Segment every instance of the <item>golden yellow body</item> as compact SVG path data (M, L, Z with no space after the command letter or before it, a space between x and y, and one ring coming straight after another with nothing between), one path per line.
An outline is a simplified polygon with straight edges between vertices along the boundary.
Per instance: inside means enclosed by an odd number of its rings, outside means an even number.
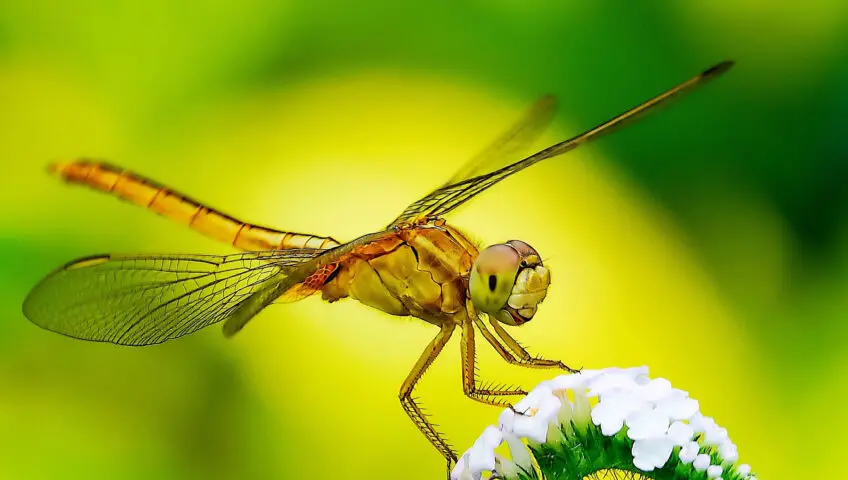
M448 321L456 322L454 317L459 314L465 315L467 282L472 263L478 250L461 232L441 222L388 232L360 249L345 262L336 276L326 283L322 290L323 298L331 302L349 296L369 306L397 316L413 316L439 326Z
M104 163L79 160L54 166L52 171L69 182L87 185L181 222L210 237L229 243L247 253L223 256L205 255L101 255L71 262L42 280L30 293L22 306L26 317L39 326L74 338L128 345L148 345L176 338L224 320L224 334L233 335L262 309L276 301L294 301L321 291L323 298L331 302L348 297L392 315L416 317L439 327L439 332L426 347L401 386L399 394L401 405L420 431L448 461L448 471L458 457L411 396L416 384L458 327L461 331L462 384L465 395L482 403L512 408L503 397L526 394L521 388L482 387L475 368L475 331L507 362L528 367L571 369L561 362L534 357L506 332L502 324L518 326L532 319L546 294L551 275L536 251L524 242L513 240L481 250L456 229L444 223L444 216L496 183L543 160L558 156L626 125L647 112L725 73L734 62L722 62L669 90L574 137L551 146L525 158L502 165L515 148L536 135L553 116L554 99L546 97L490 147L466 165L449 182L408 206L385 230L342 244L330 237L289 232L243 222L139 175Z

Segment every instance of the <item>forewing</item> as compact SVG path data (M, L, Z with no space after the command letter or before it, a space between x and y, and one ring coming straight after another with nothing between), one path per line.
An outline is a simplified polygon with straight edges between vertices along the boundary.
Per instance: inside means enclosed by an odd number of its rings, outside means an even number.
M389 227L411 223L427 215L439 199L433 195L440 190L501 167L507 164L517 156L526 153L526 149L533 143L549 124L556 111L556 98L549 95L541 98L526 112L524 116L487 147L462 166L448 181L441 189L437 190L406 208L404 212L389 225Z
M233 316L251 295L262 290L285 290L286 283L294 281L289 274L297 270L297 266L320 255L324 249L296 249L287 251L254 252L224 256L204 255L106 255L84 258L64 266L41 281L30 293L24 302L23 311L27 318L43 328L75 338L126 345L146 345L159 343L188 334Z
M545 130L556 113L556 100L554 96L548 95L536 101L523 117L483 150L463 165L445 185L452 184L487 173L512 162L517 155L528 154L527 150L531 145Z
M670 101L678 98L724 73L733 66L733 62L726 61L716 65L685 82L581 134L547 148L519 161L488 173L447 185L436 190L409 206L389 227L413 223L421 219L441 217L503 179L543 160L560 155L576 148L581 145L622 128L633 123L645 114Z

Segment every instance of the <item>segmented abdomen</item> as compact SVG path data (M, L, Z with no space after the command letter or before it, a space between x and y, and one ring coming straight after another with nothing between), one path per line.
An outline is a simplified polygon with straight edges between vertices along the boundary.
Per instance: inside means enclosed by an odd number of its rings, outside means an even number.
M126 170L106 163L78 160L68 163L55 164L51 166L51 171L70 183L83 184L143 207L184 224L212 238L230 243L237 248L250 251L301 248L315 248L326 249L338 246L339 242L330 237L325 237L281 231L243 222L237 219L205 205L158 183Z

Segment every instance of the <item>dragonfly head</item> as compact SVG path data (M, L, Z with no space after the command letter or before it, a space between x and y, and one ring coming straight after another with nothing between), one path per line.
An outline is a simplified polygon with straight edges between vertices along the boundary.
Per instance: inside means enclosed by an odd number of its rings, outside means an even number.
M473 264L469 281L469 291L472 302L478 310L493 316L502 323L510 325L521 325L532 319L540 302L545 298L550 281L550 272L542 263L541 257L531 246L521 240L512 240L505 243L489 246L479 253Z

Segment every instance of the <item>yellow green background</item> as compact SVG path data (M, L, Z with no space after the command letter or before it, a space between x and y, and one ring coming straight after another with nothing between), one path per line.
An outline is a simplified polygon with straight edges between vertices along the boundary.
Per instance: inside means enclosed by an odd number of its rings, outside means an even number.
M411 202L442 182L544 93L558 94L561 112L540 146L568 137L728 57L739 62L725 77L650 119L580 151L535 166L488 191L449 219L485 245L518 237L536 246L552 270L553 285L535 320L513 332L535 352L588 368L644 365L701 401L702 410L727 427L742 456L764 479L840 478L848 415L842 404L848 389L845 318L848 310L848 133L848 8L844 2L647 2L493 1L457 2L334 1L152 2L7 1L0 3L0 433L0 478L205 478L443 478L443 461L405 416L396 398L400 383L436 329L419 321L389 317L349 300L329 305L317 298L269 308L231 342L215 328L160 346L132 349L76 341L38 329L23 318L19 307L29 288L56 266L76 257L103 252L229 253L230 249L142 210L79 188L69 188L44 173L48 162L83 156L102 158L137 171L248 221L347 240L382 227ZM462 397L457 342L453 342L421 383L419 397L459 450L464 450L500 412ZM554 374L510 368L481 347L482 378L531 385Z

